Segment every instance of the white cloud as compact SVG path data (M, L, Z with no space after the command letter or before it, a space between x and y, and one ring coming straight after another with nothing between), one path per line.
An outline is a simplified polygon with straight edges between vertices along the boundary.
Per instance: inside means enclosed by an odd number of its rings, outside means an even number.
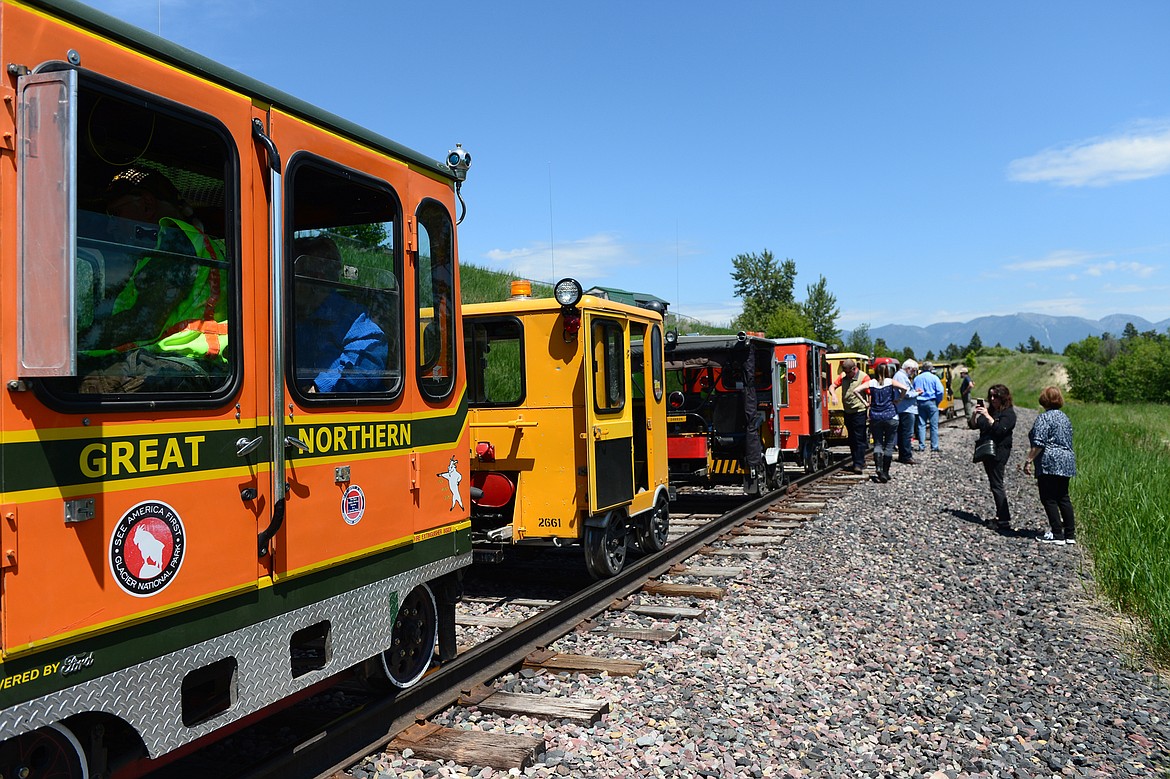
M1170 173L1170 120L1137 123L1130 128L1111 136L1093 138L1046 150L1034 155L1014 160L1008 166L1009 180L1033 183L1046 182L1061 186L1106 186L1122 182L1155 177Z
M1084 272L1088 275L1098 277L1108 274L1121 273L1127 273L1142 278L1148 278L1156 272L1156 267L1136 262L1122 262L1110 261L1087 267Z
M1023 312L1047 314L1055 316L1089 316L1089 306L1097 301L1071 295L1065 297L1025 301L1019 304L1016 310Z
M1063 268L1079 267L1094 259L1105 256L1101 254L1070 250L1056 250L1041 258L1006 264L1003 268L1010 271L1046 271Z
M570 276L580 279L588 285L602 282L611 272L638 263L628 247L609 234L599 234L578 240L556 243L551 250L548 244L533 244L526 247L510 249L492 249L484 255L489 264L500 270L510 271L527 278L552 282L563 277Z

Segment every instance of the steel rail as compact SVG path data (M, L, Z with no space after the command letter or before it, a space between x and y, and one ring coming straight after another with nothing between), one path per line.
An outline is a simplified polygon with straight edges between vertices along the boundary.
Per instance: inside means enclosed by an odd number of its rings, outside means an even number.
M330 777L385 746L397 733L453 705L461 694L518 666L533 651L544 648L571 631L577 624L607 609L613 601L637 591L644 584L689 557L739 523L786 496L790 488L805 485L839 469L838 463L825 470L793 480L788 489L775 491L752 500L668 544L663 551L629 563L617 576L599 581L559 603L460 655L429 675L415 686L369 705L360 712L336 722L327 729L273 756L241 776L247 779L272 779L300 776Z

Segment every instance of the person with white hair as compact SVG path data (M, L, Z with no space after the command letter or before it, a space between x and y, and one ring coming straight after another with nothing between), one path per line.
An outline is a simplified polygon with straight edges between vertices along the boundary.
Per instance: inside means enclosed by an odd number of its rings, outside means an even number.
M918 424L917 428L919 443L918 451L924 451L927 432L929 428L931 453L939 452L938 426L938 404L945 395L945 390L940 380L933 374L934 366L932 362L926 361L922 364L921 371L915 379L913 385L914 389L918 391Z
M918 373L918 363L912 359L906 359L894 377L894 381L902 385L910 388L900 396L896 406L899 421L898 430L897 455L897 462L904 464L916 464L913 455L912 441L918 418L918 412L916 399L918 395L917 390L913 389L913 381Z

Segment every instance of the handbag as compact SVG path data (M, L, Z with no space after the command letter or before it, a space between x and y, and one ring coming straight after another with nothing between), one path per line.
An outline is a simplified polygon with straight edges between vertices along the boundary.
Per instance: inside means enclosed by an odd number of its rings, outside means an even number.
M987 439L976 442L973 458L973 462L980 463L997 459L997 453L994 440L988 437Z

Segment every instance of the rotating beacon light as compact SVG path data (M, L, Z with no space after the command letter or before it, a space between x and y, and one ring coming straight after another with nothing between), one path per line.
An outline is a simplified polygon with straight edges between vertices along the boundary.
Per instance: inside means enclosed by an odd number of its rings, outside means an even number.
M583 295L583 288L577 280L570 278L564 278L557 282L554 288L554 297L561 307L563 323L563 340L567 343L576 341L581 324L581 314L577 306Z
M461 196L461 186L465 179L472 160L470 153L463 149L460 143L456 143L456 148L448 152L445 162L452 174L455 181L455 193L462 207L462 214L455 223L460 225L466 215L466 205Z

